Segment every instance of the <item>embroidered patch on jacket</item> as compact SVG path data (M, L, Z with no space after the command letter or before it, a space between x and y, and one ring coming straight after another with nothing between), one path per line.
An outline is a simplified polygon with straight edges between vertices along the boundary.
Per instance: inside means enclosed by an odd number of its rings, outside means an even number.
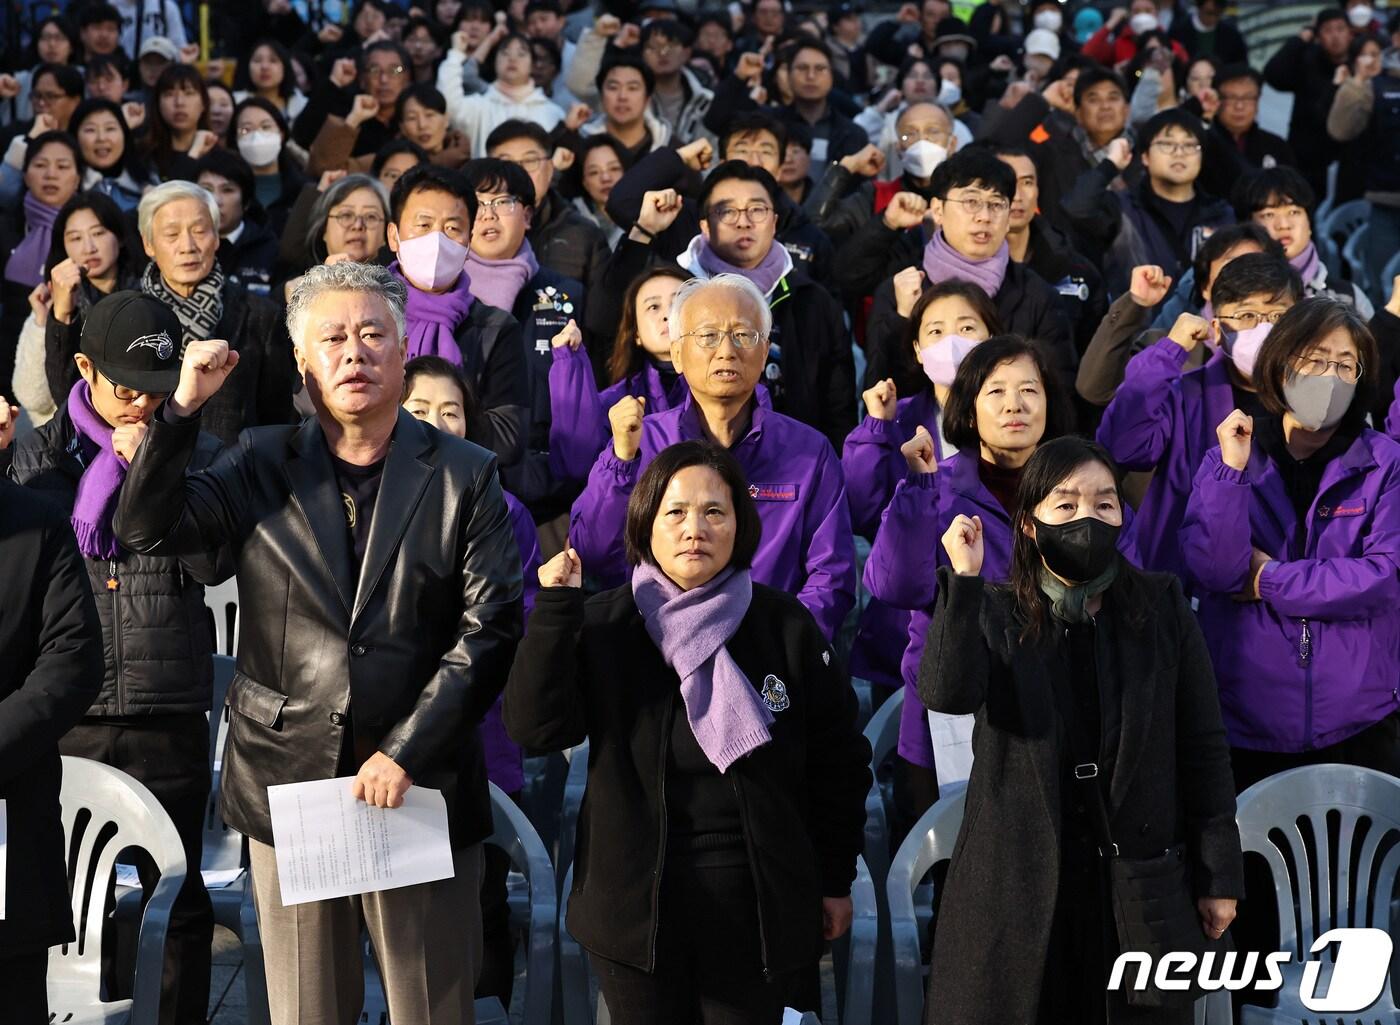
M790 700L785 684L774 675L770 674L764 678L761 695L767 707L774 712L779 712L790 708Z
M798 485L794 483L777 483L773 484L757 483L750 483L749 488L749 495L754 501L796 502L798 495Z
M1364 515L1367 507L1366 499L1361 498L1344 501L1335 506L1319 506L1317 513L1320 518L1332 518Z

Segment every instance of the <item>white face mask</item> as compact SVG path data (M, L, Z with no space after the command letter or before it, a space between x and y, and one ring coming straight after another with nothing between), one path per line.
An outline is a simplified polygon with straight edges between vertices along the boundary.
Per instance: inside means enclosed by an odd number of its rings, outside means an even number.
M266 166L275 163L282 146L282 137L278 131L257 131L238 137L238 151L253 168Z
M1035 28L1047 30L1056 33L1060 31L1063 25L1063 18L1061 12L1056 9L1038 11L1034 16L1033 23Z
M924 139L919 139L900 155L905 171L915 178L927 178L948 156L948 151L943 147Z
M1141 12L1130 17L1129 25L1135 35L1142 35L1159 27L1159 20L1155 14Z
M956 106L962 98L961 88L957 83L943 78L940 85L937 101L941 105L948 108Z
M1352 8L1347 13L1348 21L1353 28L1361 29L1370 25L1374 18L1374 11L1372 7L1363 4Z

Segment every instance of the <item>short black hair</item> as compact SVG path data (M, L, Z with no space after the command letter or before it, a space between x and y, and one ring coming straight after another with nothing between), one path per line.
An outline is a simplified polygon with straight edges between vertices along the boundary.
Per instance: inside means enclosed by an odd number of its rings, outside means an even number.
M48 130L29 140L23 159L22 172L26 172L45 146L52 144L62 145L70 150L74 159L78 178L80 183L87 168L79 145L75 137L68 132L60 130Z
M123 80L130 81L130 61L122 50L119 49L110 54L94 54L86 63L86 77L89 81L95 78L102 77L109 69L113 71Z
M76 19L80 30L97 24L114 23L120 27L122 20L121 12L112 4L105 2L86 3L80 10Z
M552 154L554 148L549 135L542 126L535 122L521 119L511 119L501 123L491 132L486 141L486 149L488 153L497 147L522 138L528 139L538 145L545 154Z
M993 301L980 285L954 278L926 287L907 318L903 332L900 363L911 378L931 386L924 374L916 356L915 345L920 335L925 312L934 302L953 297L960 298L970 306L987 328L989 338L1003 334L1000 314Z
M704 181L697 199L698 208L702 217L708 213L710 198L715 188L723 182L733 180L756 182L766 190L772 203L776 208L781 190L774 178L763 168L751 165L741 160L728 160L716 167Z
M951 189L978 186L989 189L1010 200L1014 198L1016 186L1015 175L1009 166L986 149L970 148L955 153L936 167L930 179L930 194L940 200L945 199Z
M415 31L421 28L427 31L437 46L444 49L450 44L450 37L448 31L435 20L421 15L417 15L409 18L403 29L401 36L405 40Z
M1212 87L1218 92L1226 82L1248 79L1253 82L1256 88L1262 90L1264 82L1262 74L1247 63L1232 63L1218 68L1213 76Z
M418 192L436 191L449 194L463 201L468 211L468 230L474 224L478 205L474 190L468 187L462 174L430 163L420 163L403 174L395 183L391 192L391 221L397 225L409 196Z
M795 114L785 119L785 124L787 131L787 144L784 151L789 147L796 147L806 152L810 153L813 146L813 134L810 125L803 119Z
M651 96L655 88L655 77L653 72L640 56L626 52L608 54L597 73L595 84L599 94L603 93L606 80L613 70L620 68L631 68L638 71L643 80L646 96Z
M91 211L101 225L120 242L125 243L130 232L129 223L115 201L105 194L94 190L80 191L70 198L57 214L52 227L50 248L44 270L44 277L46 281L51 277L53 269L57 264L68 258L63 239L67 223L73 214L81 210ZM118 244L117 266L119 280L125 280L132 260L132 247L126 244Z
M990 338L973 347L961 362L944 410L942 425L944 438L959 451L979 452L981 443L976 421L976 401L983 385L998 365L1028 355L1035 364L1042 380L1045 400L1045 426L1041 443L1072 432L1074 421L1074 409L1049 356L1041 346L1019 335L1007 334Z
M684 48L692 47L694 40L694 34L690 28L681 22L673 18L659 18L648 22L641 30L640 44L644 47L651 38L658 36L675 43Z
M369 59L372 54L378 52L391 52L398 57L401 65L407 74L412 67L412 61L407 51L401 43L388 39L382 39L368 45L361 51L357 65L357 71L363 73L369 66Z
M404 153L412 154L420 164L428 163L430 158L426 151L416 143L406 138L398 137L384 144L376 153L372 162L370 173L374 178L378 178L385 165L392 157Z
M36 85L40 77L46 74L52 76L59 89L68 97L81 97L84 92L84 81L82 73L74 66L64 64L42 63L34 70L30 81Z
M1357 350L1362 372L1351 402L1338 427L1347 432L1354 433L1366 427L1366 417L1376 395L1379 364L1378 348L1373 335L1352 304L1327 295L1318 295L1299 302L1286 312L1270 330L1259 352L1252 377L1260 402L1268 412L1280 417L1290 408L1282 390L1285 380L1294 373L1293 360L1311 348L1320 340L1338 330L1346 330Z
M470 381L459 366L439 356L423 355L409 360L404 366L404 383L400 403L406 402L411 394L414 383L421 378L445 378L452 381L462 394L463 418L467 438L475 435L473 430L480 412Z
M766 132L774 136L778 144L780 163L785 156L789 135L785 122L759 109L738 112L730 117L719 140L719 155L722 160L726 159L730 143L737 136Z
M1148 119L1137 134L1137 154L1141 156L1146 154L1153 141L1170 129L1177 128L1190 134L1199 146L1204 147L1205 139L1204 129L1201 120L1179 107L1174 107L1159 112Z
M1265 296L1270 301L1282 301L1290 299L1295 303L1303 298L1303 285L1299 273L1282 257L1266 253L1248 253L1240 256L1226 264L1220 271L1212 287L1212 308L1217 311L1228 304L1241 302L1253 296Z
M1232 201L1237 218L1242 221L1248 219L1258 211L1273 206L1290 204L1302 207L1311 218L1316 200L1315 193L1306 179L1295 169L1286 165L1279 165L1246 175L1239 179L1232 194Z
M524 17L527 21L532 13L550 13L562 17L564 13L558 0L531 0L525 7Z
M1082 69L1075 83L1073 95L1076 108L1082 104L1084 94L1091 88L1105 82L1110 83L1117 87L1125 102L1128 98L1128 91L1121 77L1116 73L1101 66L1095 65Z
M401 125L407 102L411 99L416 101L422 106L443 115L447 113L446 99L433 83L424 81L411 84L400 93L396 104L393 123L397 126Z
M741 465L727 449L707 441L691 440L670 445L659 453L641 474L628 501L623 540L629 565L658 564L650 546L653 528L670 482L679 471L692 467L706 467L716 472L730 490L736 522L734 544L729 566L738 569L748 569L757 550L762 531L762 524Z
M1346 21L1346 16L1343 10L1339 7L1334 6L1321 9L1317 12L1313 26L1314 32L1318 31L1327 23L1336 20L1341 20Z
M1205 301L1202 290L1209 284L1210 266L1241 243L1252 242L1260 247L1261 251L1281 258L1285 256L1282 246L1270 236L1263 227L1251 221L1244 221L1217 229L1201 245L1192 261L1194 285L1192 295L1193 300L1198 306Z
M264 37L257 40L238 62L233 85L235 89L252 92L253 88L250 67L253 56L259 48L266 47L272 51L283 67L283 76L278 88L278 94L285 99L292 95L296 87L296 78L289 49L277 39Z
M1004 143L991 139L977 141L967 148L978 148L986 150L998 158L1013 157L1033 159L1029 149L1021 143Z
M240 190L245 216L255 202L256 190L253 171L248 163L238 151L216 146L195 163L195 180L197 184L200 173L208 171L226 179L235 184Z
M542 37L530 37L530 45L536 61L540 60L542 50L544 56L553 64L556 69L562 67L562 52L560 47L552 40Z
M803 50L812 50L824 55L834 71L834 58L830 47L820 39L804 33L795 36L790 49L790 60L795 58L797 53Z
M732 22L727 12L710 11L701 15L696 24L696 34L707 25L712 24L718 26L732 41L734 34Z
M533 182L523 168L513 162L487 157L468 161L462 168L461 174L474 193L503 192L513 197L527 208L533 209L535 203Z

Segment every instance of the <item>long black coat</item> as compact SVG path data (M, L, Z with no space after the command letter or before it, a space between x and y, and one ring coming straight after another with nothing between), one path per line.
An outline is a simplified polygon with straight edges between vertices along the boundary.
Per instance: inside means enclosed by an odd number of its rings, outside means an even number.
M0 957L40 951L74 937L59 800L62 768L57 743L81 718L102 684L103 662L101 631L82 561L67 517L54 505L0 477L0 566L4 567L5 586L0 589L0 799L6 803L8 841L5 869L6 916L0 922Z
M248 430L206 470L185 476L198 436L198 420L180 425L154 421L123 485L115 522L120 541L135 552L148 551L164 539L174 554L231 546L243 612L237 670L227 698L232 712L221 786L228 824L264 843L272 843L267 786L353 774L375 749L397 762L416 783L444 791L455 848L479 841L492 831L479 724L504 686L521 618L521 562L492 456L477 446L446 435L400 411L384 469L363 563L356 577L340 494L322 427L314 418L300 426ZM342 759L346 730L353 729L355 758Z
M980 577L957 576L944 567L918 679L919 697L932 709L951 714L975 713L974 752L965 816L952 857L939 913L925 1020L930 1025L1000 1025L1035 1022L1060 875L1059 855L1063 813L1064 725L1054 704L1055 676L1068 668L1058 637L1038 645L1021 642L1021 624L1008 589L986 587ZM1229 757L1209 655L1176 576L1140 573L1120 561L1119 578L1106 594L1099 621L1107 627L1111 657L1099 659L1098 674L1116 674L1122 699L1107 797L1111 831L1125 858L1147 858L1183 842L1195 898L1243 896L1242 862Z

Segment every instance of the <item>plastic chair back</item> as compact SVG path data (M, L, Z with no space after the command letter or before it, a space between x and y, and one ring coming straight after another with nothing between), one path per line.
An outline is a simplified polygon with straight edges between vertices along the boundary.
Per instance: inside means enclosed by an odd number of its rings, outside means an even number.
M579 817L586 785L589 756L589 744L586 740L568 752L568 771L564 782L559 820L559 832L555 865L558 873L566 873L573 863ZM560 875L561 894L568 891Z
M1391 932L1391 904L1400 867L1400 778L1356 766L1325 764L1288 770L1254 784L1237 799L1237 817L1243 850L1261 855L1268 864L1273 880L1280 927L1280 948L1293 955L1293 963L1283 966L1277 1008L1244 1007L1243 1022L1284 1021L1307 1024L1335 1019L1304 1008L1298 995L1305 960L1322 960L1317 991L1322 993L1335 959L1335 949L1312 955L1311 948L1317 938L1332 928L1375 928ZM1362 1015L1346 1014L1347 1024L1397 1021L1393 979L1386 984L1377 1003Z
M1369 295L1374 291L1367 261L1367 252L1369 225L1363 224L1349 236L1343 247L1342 256L1349 278L1356 287Z
M833 959L839 996L841 1025L870 1025L875 1019L875 1002L877 975L877 956L880 932L880 913L870 872L863 858L857 857L856 876L852 884L853 921L847 936L833 944Z
M222 583L205 588L204 596L205 604L210 610L214 623L217 653L230 656L236 655L239 632L239 599L236 578L232 577Z
M865 835L863 853L875 886L882 891L888 873L890 860L889 847L890 843L889 820L892 801L887 796L879 778L880 769L893 754L897 746L900 720L905 695L902 687L895 690L874 714L864 730L864 734L872 749L871 769L873 780L871 789L866 799Z
M71 903L77 938L74 942L49 949L48 986L51 1011L57 1021L82 1018L114 1009L101 1000L102 938L108 890L119 851L132 847L145 849L161 874L142 913L130 1015L131 1025L157 1025L166 935L175 898L185 880L186 866L182 843L172 821L151 793L141 783L118 769L91 760L63 757L60 801L68 856Z
M1330 210L1325 217L1319 219L1317 234L1321 234L1338 246L1344 246L1347 240L1367 222L1371 212L1370 204L1364 200L1352 200L1337 206Z
M490 784L493 818L493 834L485 841L502 849L508 856L515 871L522 874L528 886L528 923L526 927L526 971L522 1025L550 1025L554 988L554 943L557 914L557 902L554 870L545 847L524 813L495 784Z

